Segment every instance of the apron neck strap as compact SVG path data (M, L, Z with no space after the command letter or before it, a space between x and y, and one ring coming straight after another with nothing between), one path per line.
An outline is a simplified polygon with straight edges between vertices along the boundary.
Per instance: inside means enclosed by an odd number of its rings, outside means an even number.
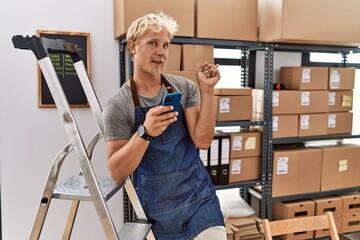
M139 107L140 105L139 97L138 97L136 85L134 80L132 76L130 80L130 85L132 94L133 102L135 106L135 107ZM161 80L162 82L165 86L168 93L173 93L174 91L172 87L169 82L165 79L165 78L161 73Z

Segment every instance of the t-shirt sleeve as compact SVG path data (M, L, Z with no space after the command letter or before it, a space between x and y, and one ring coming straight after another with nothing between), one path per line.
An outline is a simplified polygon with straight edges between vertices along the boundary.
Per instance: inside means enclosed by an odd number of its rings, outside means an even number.
M131 138L133 133L132 124L130 119L129 110L125 104L120 108L119 105L115 104L111 101L109 101L103 111L103 120L104 124L105 140L127 139L127 140Z

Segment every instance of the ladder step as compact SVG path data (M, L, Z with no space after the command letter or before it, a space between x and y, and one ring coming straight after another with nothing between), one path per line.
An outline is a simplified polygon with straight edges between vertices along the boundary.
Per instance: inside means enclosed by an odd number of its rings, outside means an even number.
M90 195L87 185L83 176L74 175L70 177L56 186L53 193L53 197L57 199L75 200L86 201L94 201ZM106 201L110 199L115 193L123 187L124 182L117 184L113 182L113 180L107 177L97 177L97 181L101 190L101 192L105 200Z
M149 223L129 222L125 222L123 227L118 234L120 240L145 240L147 235L148 234L150 230L152 225Z

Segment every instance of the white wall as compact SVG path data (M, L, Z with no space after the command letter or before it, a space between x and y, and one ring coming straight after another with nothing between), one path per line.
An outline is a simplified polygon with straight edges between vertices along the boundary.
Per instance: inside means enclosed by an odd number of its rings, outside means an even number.
M56 109L38 109L37 104L37 77L36 57L29 51L14 49L11 41L12 35L34 35L37 29L67 31L90 32L91 52L91 79L102 107L119 87L119 78L118 41L113 38L113 1L90 1L82 0L72 1L68 0L58 1L36 0L29 1L15 0L8 1L2 0L0 4L0 135L0 149L2 222L3 240L28 239L49 169L56 154L68 141ZM83 203L80 207L72 239L104 239L102 229L94 208L91 203ZM60 239L71 201L64 201L54 200L51 205L41 239ZM73 109L86 143L98 131L89 108ZM94 167L98 175L106 175L104 143L101 143L94 153ZM122 194L118 194L109 204L114 220L120 226L122 221ZM65 162L60 179L78 172L78 166L76 160L72 157Z

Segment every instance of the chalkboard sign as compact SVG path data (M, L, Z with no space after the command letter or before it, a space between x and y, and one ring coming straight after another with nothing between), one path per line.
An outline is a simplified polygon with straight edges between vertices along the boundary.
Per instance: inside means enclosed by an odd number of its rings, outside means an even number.
M69 54L51 53L50 58L53 64L63 90L71 107L88 107L89 105L84 91L82 87L71 58ZM90 44L89 33L79 32L69 32L45 30L37 30L37 36L53 39L61 39L73 43L76 47L90 77ZM49 108L56 107L52 96L42 72L39 66L38 97L38 106L41 108Z

